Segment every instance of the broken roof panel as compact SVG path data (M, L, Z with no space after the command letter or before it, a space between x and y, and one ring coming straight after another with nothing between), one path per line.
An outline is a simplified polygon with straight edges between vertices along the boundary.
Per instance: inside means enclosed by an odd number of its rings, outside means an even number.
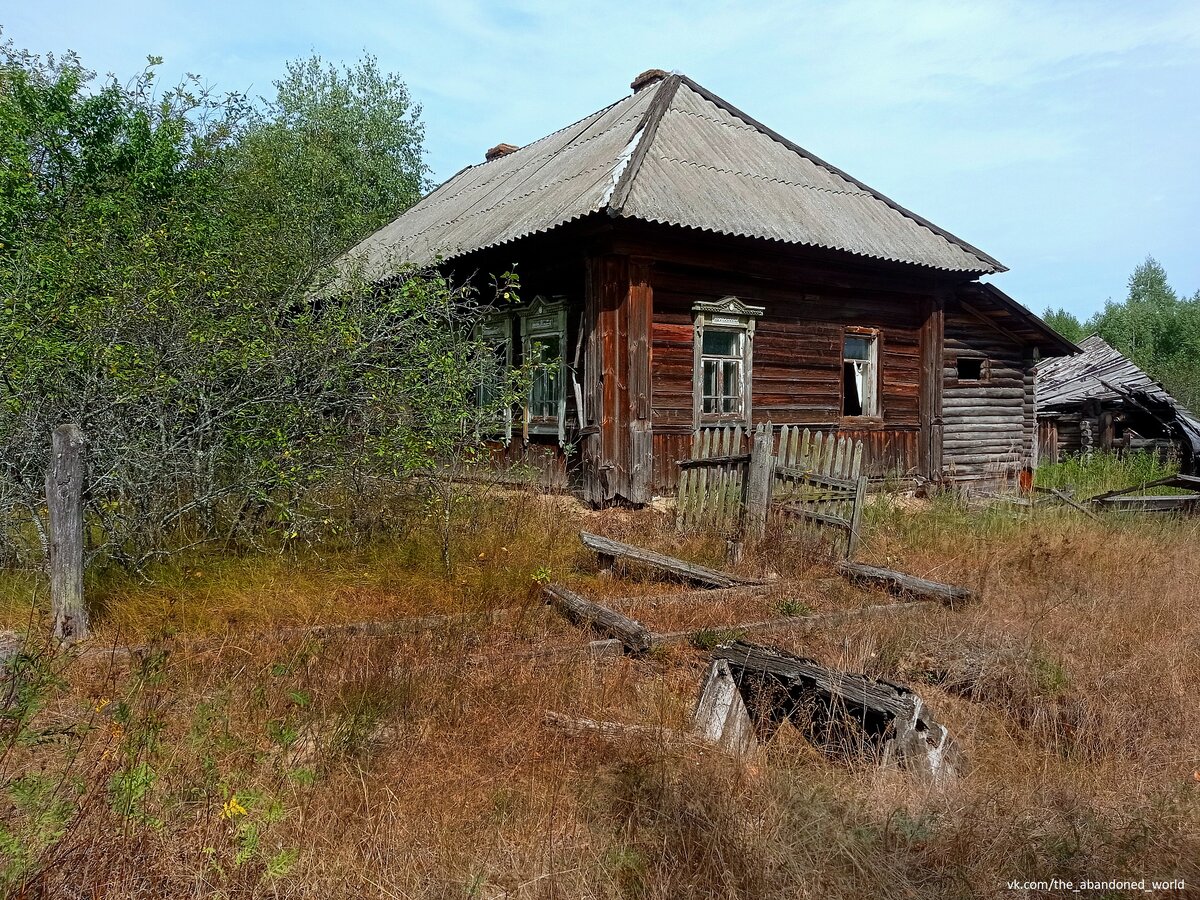
M682 75L669 75L608 107L523 148L461 171L402 215L360 243L343 258L343 265L359 259L369 280L385 279L407 263L426 264L440 257L447 259L548 230L604 209L615 216L848 252L859 256L972 274L1004 271L997 261L796 146Z
M1155 380L1096 334L1079 343L1080 353L1048 360L1039 365L1037 376L1038 409L1049 409L1066 407L1091 399L1103 401L1118 401L1124 399L1124 392L1143 391L1150 396L1164 398L1176 404Z

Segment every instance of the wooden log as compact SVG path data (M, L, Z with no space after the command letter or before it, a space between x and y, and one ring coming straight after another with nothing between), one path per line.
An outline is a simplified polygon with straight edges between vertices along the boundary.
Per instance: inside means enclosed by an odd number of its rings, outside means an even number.
M682 560L589 533L581 530L580 538L585 547L597 553L642 564L690 582L713 588L727 588L739 585L760 584L757 580L743 578L686 562Z
M643 652L651 647L651 633L639 622L606 607L589 601L580 595L560 585L550 584L543 587L543 594L552 605L571 621L591 628L619 639L631 652Z
M767 724L785 718L798 708L810 709L829 723L838 718L841 724L855 723L864 741L881 749L884 760L894 757L904 767L937 780L952 775L960 763L957 750L949 734L918 695L905 686L832 669L813 660L770 647L739 641L718 647L712 658L726 661L749 708ZM775 697L774 706L763 708L762 697ZM830 733L810 730L810 739ZM757 693L757 697L749 698L747 692ZM771 691L772 685L783 691Z
M743 523L743 532L750 541L759 541L764 537L770 503L775 461L773 450L773 435L770 423L756 429L745 484L745 505Z
M837 563L837 572L853 581L884 586L894 594L915 596L936 600L948 605L971 602L977 599L976 594L969 589L927 580L888 569L849 561L845 561Z
M1125 511L1152 512L1171 512L1190 513L1200 511L1200 495L1122 495L1103 498L1094 502L1104 508Z
M1095 521L1101 521L1100 517L1090 510L1084 507L1062 491L1058 489L1051 488L1049 492L1063 502Z
M714 659L702 687L701 694L694 713L692 730L694 734L706 742L717 745L735 755L742 756L749 754L758 746L753 723L727 661L722 659Z
M66 645L87 637L89 626L83 591L84 539L83 504L82 497L85 441L82 431L75 424L63 424L53 430L51 462L46 478L46 492L49 517L50 559L50 591L53 614L53 632L56 639Z
M856 620L932 608L943 605L938 601L929 600L880 604L848 610L841 610L802 616L786 616L729 625L651 634L653 645L691 642L705 634L720 633L739 637L754 633L786 631L810 631L818 628L844 624Z

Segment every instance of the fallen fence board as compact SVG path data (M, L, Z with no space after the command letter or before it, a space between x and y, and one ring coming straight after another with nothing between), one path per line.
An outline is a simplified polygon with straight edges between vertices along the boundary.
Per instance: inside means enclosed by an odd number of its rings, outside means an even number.
M651 634L641 623L609 608L595 603L560 585L550 584L543 587L543 594L552 605L572 621L616 637L633 652L643 652L651 647Z
M837 571L852 581L881 585L894 593L933 599L950 605L971 602L977 599L976 594L969 589L927 580L888 569L855 562L845 561L837 563Z
M744 755L753 751L758 744L753 723L747 710L736 681L725 659L713 659L693 716L693 733L705 741L719 746L736 755Z
M717 625L704 628L652 634L651 638L654 645L689 642L706 634L721 633L743 635L754 633L789 630L809 630L877 616L884 616L921 609L930 609L943 605L940 601L925 601L898 602L803 616L790 616L730 625Z
M658 726L601 721L578 717L573 717L548 710L543 716L544 724L575 736L593 735L609 739L627 738L631 737L659 744L666 748L712 749L714 745L709 744L697 736Z
M675 558L586 532L581 530L580 538L584 546L603 557L633 561L667 573L690 582L713 588L728 588L740 585L753 585L761 582L736 576L683 561Z
M935 720L930 709L916 693L901 685L828 668L815 661L770 647L738 641L718 647L712 658L726 661L744 699L761 723L785 720L801 708L814 713L814 722L823 718L822 728L810 729L809 739L832 733L831 723L838 719L856 725L863 741L881 749L885 760L892 755L905 767L935 778L953 774L959 755L946 729ZM763 707L763 697L773 698L770 708Z

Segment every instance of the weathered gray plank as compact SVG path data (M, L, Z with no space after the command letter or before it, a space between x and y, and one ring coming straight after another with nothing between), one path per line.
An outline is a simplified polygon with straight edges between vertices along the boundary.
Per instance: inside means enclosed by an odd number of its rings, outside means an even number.
M969 589L928 580L898 572L894 570L846 560L837 564L837 572L854 581L884 586L893 593L916 596L937 600L948 605L971 602L977 599L976 594Z
M651 647L651 635L644 625L607 607L595 603L560 585L548 584L543 587L543 594L552 605L571 621L617 638L633 652L643 652Z
M46 477L46 491L49 519L50 557L50 591L53 614L53 632L56 639L67 644L86 638L89 630L88 616L83 592L84 530L82 497L85 441L82 431L75 424L63 424L53 430L51 462Z
M632 561L657 569L687 581L716 588L725 588L741 585L762 583L757 580L744 578L690 563L662 554L589 533L581 530L580 538L585 547L599 554Z

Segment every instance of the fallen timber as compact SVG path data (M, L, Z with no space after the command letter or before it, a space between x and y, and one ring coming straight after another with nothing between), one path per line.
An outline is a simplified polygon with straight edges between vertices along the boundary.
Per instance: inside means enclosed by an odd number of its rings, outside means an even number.
M807 713L809 721L803 726L808 740L828 751L841 752L856 746L875 748L884 761L893 758L904 767L935 779L953 774L958 764L958 752L946 728L938 723L924 701L907 687L863 675L832 670L813 660L766 646L737 641L718 647L712 658L726 661L742 698L760 732L769 735L785 721Z
M626 738L633 738L651 742L668 749L712 750L714 746L697 735L658 726L602 721L579 717L573 717L549 710L543 716L543 723L572 736L595 736L611 740Z
M943 605L936 601L916 601L887 603L847 610L841 610L801 616L782 616L764 620L652 634L651 639L654 645L691 642L705 634L720 633L743 635L755 633L791 630L808 630L842 624L859 619L891 615L925 608L929 609Z
M936 582L898 572L894 570L856 562L844 561L837 564L837 572L852 581L883 586L891 592L903 596L912 596L935 600L951 606L975 601L977 597L974 591L966 588Z
M593 602L566 588L555 584L548 584L542 589L547 601L571 621L617 638L632 652L644 652L650 648L652 641L651 633L639 622L609 608Z
M679 559L600 536L581 530L580 539L586 548L597 553L603 565L610 566L618 559L638 563L668 574L685 581L711 588L729 588L741 585L754 585L763 583L757 580L748 579L689 563Z

